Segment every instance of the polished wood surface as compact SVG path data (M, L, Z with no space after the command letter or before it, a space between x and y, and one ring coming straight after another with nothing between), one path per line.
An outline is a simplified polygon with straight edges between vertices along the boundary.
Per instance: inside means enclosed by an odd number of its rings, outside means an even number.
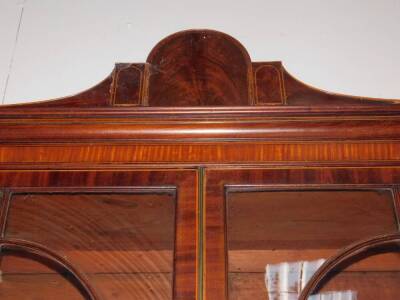
M344 272L340 273L320 290L320 292L357 290L357 299L367 300L386 299L397 299L398 295L399 287L400 272L376 272L371 271L367 272ZM232 275L230 287L231 293L229 299L233 300L252 299L265 299L269 300L265 286L264 274L256 273L236 273Z
M299 296L299 300L304 300L308 299L310 295L316 291L333 287L339 280L340 288L346 289L347 283L340 280L341 274L346 274L346 269L353 264L369 258L373 256L378 256L382 253L394 253L399 254L399 250L400 235L398 231L393 233L375 236L367 239L363 239L352 244L340 251L335 255L329 258L316 272L304 288ZM372 272L364 272L360 274L355 273L355 282L360 281L364 283L361 287L363 299L370 299L384 297L389 299L395 297L394 295L398 292L399 288L398 277L400 272L375 272L372 269ZM372 284L372 282L378 282L378 287Z
M382 233L386 238L398 233L400 205L400 101L342 95L315 89L293 77L280 62L253 62L242 44L226 34L210 30L188 30L171 35L157 43L144 63L118 63L109 76L96 86L76 95L45 101L18 105L0 106L0 182L1 268L0 297L6 299L38 298L53 299L61 293L68 299L81 299L82 286L95 295L92 299L228 300L237 299L267 299L267 291L263 280L266 263L327 258L331 264L320 270L305 292L314 293L318 287L360 289L360 299L374 299L383 289L388 299L395 295L400 268L398 252L393 251L358 262L339 272L334 281L325 281L337 270L336 266L346 248L364 238L368 243L360 248L370 255L368 248ZM240 205L232 213L228 206L236 201ZM345 252L351 260L355 254ZM306 196L305 191L312 192L312 197Z
M83 108L130 106L172 107L190 107L251 106L376 106L393 105L394 100L376 99L343 95L332 93L313 88L295 78L283 67L281 62L253 62L244 46L234 38L221 32L203 29L182 31L169 36L161 41L153 48L148 57L146 63L132 63L117 64L111 75L98 85L86 91L70 97L38 103L25 104L24 108L64 107Z
M252 191L256 192L279 191L313 190L318 191L322 189L334 190L357 190L361 188L372 188L376 190L391 189L393 195L393 187L400 181L400 169L386 167L366 168L345 168L326 167L320 168L311 167L295 168L287 168L283 167L275 168L244 168L227 170L222 168L210 168L206 170L205 194L207 201L205 205L205 287L207 299L228 299L228 265L227 226L226 211L227 191L238 192ZM372 236L385 232L398 231L398 213L397 198L391 198L393 210L389 210L384 218L392 219L392 225L382 230L371 232ZM305 230L298 216L292 217L288 215L287 222L293 224L292 231L297 227L299 231ZM326 243L333 243L332 234L321 235L323 239L319 248L317 240L315 249L323 249ZM346 213L353 214L358 218L362 218L363 210L346 208ZM286 209L284 204L277 208L283 216L292 209L295 215L297 211L294 207ZM276 236L280 236L283 241L290 244L286 239L285 233L282 229L278 232L271 232ZM307 236L318 235L318 230L310 230ZM320 207L320 212L318 216L325 217L324 207ZM314 209L307 206L300 209L300 214L306 210ZM375 210L376 205L372 205L369 209L365 206L366 211ZM254 219L256 215L248 214L248 219ZM361 224L355 230L365 230L368 226L360 228ZM333 205L332 201L327 201L326 206ZM273 244L269 243L270 249L276 249ZM336 231L337 225L330 229ZM301 251L308 247L300 247ZM331 209L327 214L334 213ZM279 217L279 211L274 217ZM246 197L250 201L254 198ZM397 217L392 217L395 212ZM369 235L364 232L364 237ZM348 205L356 205L356 202ZM348 237L352 236L350 231ZM267 203L263 205L273 205Z
M390 190L353 190L318 190L247 192L228 192L226 199L226 238L228 273L228 289L229 299L265 299L266 288L256 291L260 295L251 295L252 280L264 282L265 272L265 266L285 262L295 262L300 260L311 261L329 258L342 248L360 239L385 233L396 231L397 225L392 194ZM367 278L371 272L391 272L394 276L399 270L399 253L390 253L384 256L375 257L358 264L352 265L344 271L353 274L360 274L360 278ZM336 284L330 284L328 290L343 289ZM349 282L348 286L345 290L351 289L353 282ZM358 276L349 277L353 280L358 280ZM354 286L362 293L362 288ZM244 288L245 284L249 284L249 288ZM375 297L379 291L379 287L375 292Z
M250 57L244 47L237 41L231 37L222 33L206 30L183 32L170 36L163 40L152 50L147 59L149 71L147 96L145 95L144 102L150 106L240 106L249 105L252 98L251 65Z
M198 221L197 216L197 172L193 170L147 170L130 171L54 171L22 172L6 171L0 172L0 185L6 188L3 198L2 221L2 237L31 241L54 251L86 275L88 284L99 294L99 299L113 299L107 289L122 290L123 299L153 299L160 285L159 293L170 296L166 299L196 299L196 293L198 249L197 242ZM38 275L55 273L31 263L27 265L19 260L14 261L10 258L3 258L2 263L6 268L7 274L26 274L32 272ZM107 285L97 286L98 274L107 275L110 281Z

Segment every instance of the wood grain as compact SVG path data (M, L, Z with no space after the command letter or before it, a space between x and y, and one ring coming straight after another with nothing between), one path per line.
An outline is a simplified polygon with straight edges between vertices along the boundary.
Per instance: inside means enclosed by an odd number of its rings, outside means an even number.
M195 121L183 120L168 120L166 116L161 115L158 119L150 118L140 119L134 118L129 120L101 119L95 121L84 119L58 119L51 121L31 119L16 120L12 119L0 120L0 141L5 144L14 143L40 143L69 142L67 141L98 143L98 142L119 144L129 142L134 144L138 142L153 143L171 143L176 141L191 143L202 141L211 144L218 142L237 142L250 141L282 143L292 142L332 142L341 143L345 142L353 143L371 141L391 142L396 143L398 139L398 133L400 129L400 118L355 118L335 118L307 119L302 118L282 119L277 118L264 120L259 118L236 120L231 118L227 119L208 120L203 118ZM376 132L371 140L371 130ZM29 135L25 134L29 130Z
M176 200L173 191L156 190L144 193L127 192L123 194L108 192L87 193L83 192L60 193L15 193L11 196L5 236L9 238L25 239L46 245L55 250L107 251L112 250L122 251L137 250L146 251L168 250L173 251L174 245ZM172 256L169 262L172 263Z
M112 104L115 106L136 106L141 104L142 92L143 88L144 76L144 64L116 64L113 76L112 91Z
M227 258L227 246L225 208L226 194L227 190L239 191L247 188L254 191L300 189L311 189L320 190L324 188L329 190L336 189L358 189L372 186L376 189L381 189L397 183L400 179L400 171L394 168L289 168L282 168L234 169L229 170L219 169L207 169L206 174L206 201L205 213L206 217L205 234L206 245L205 254L205 294L207 299L228 299L227 278L228 263ZM369 214L374 212L375 206L365 210ZM396 222L391 228L396 231L398 226ZM282 206L282 211L277 213L285 214L286 210ZM318 208L304 206L305 210ZM394 205L392 201L392 217L394 212ZM258 215L263 216L262 209ZM330 242L328 235L325 239ZM273 233L279 236L278 231ZM245 209L251 209L250 205ZM296 221L292 224L296 227ZM332 202L324 205L331 205ZM371 232L372 235L378 232ZM355 230L361 229L356 227ZM282 232L282 240L284 236Z
M293 77L280 62L252 62L244 46L228 35L217 31L200 29L175 33L156 44L145 62L117 64L109 76L96 86L75 95L43 102L0 107L0 189L5 195L1 200L0 226L2 236L23 238L41 243L60 260L65 256L90 275L105 299L164 299L170 296L175 300L227 300L229 287L231 299L257 299L262 288L260 268L270 262L335 256L335 252L358 238L399 230L400 138L400 102L392 99L376 99L336 94L314 88ZM59 277L59 270L23 255L3 257L1 263L8 298L19 299L23 296L41 297L41 292L49 291L53 300L58 286L64 290L66 299L78 297L72 286ZM251 201L240 207L238 212L253 216L251 227L240 221L236 229L227 228L236 234L228 254L226 223L226 192L245 190L250 201L255 191L307 189L322 190L384 190L396 197L396 210L388 194L381 198L365 193L356 197L347 197L344 204L334 192L298 202L282 197L273 204L259 206ZM336 285L341 288L348 278L367 293L364 299L395 298L393 293L398 274L398 256L391 254L380 259L357 264L339 275ZM171 231L171 208L164 205L171 200L171 189L175 191L175 228ZM139 205L139 197L146 204L158 204L138 212L133 209L133 204ZM137 220L150 226L137 227ZM319 215L327 216L328 220L318 220Z
M353 163L354 161L361 162L394 162L400 159L400 143L378 142L370 143L292 143L273 144L269 143L223 143L167 144L145 145L141 144L123 145L91 145L86 144L64 146L56 144L48 145L19 145L15 146L5 145L0 145L0 163L15 163L20 164L29 163L38 165L48 163L54 164L59 163L75 163L83 166L98 163L111 163L115 164L134 163L150 164L167 163L187 164L218 163L222 164L245 163L281 163L300 162L304 163L319 162Z
M68 250L62 249L57 251L74 263L74 264L87 273L113 273L117 274L144 273L173 273L173 250L106 250ZM58 271L51 267L41 263L37 260L25 255L8 255L1 258L0 266L3 273L13 274L17 274L28 273L26 274L54 273Z
M228 192L226 196L226 229L228 253L232 250L256 250L267 249L271 250L316 249L339 249L357 240L372 236L395 231L397 227L393 196L390 190L381 189L376 191L360 190L329 190L321 191L317 190L248 192Z
M172 292L170 283L171 279L171 274L99 274L90 276L90 277L102 299L141 300L164 300L171 299ZM16 299L38 299L49 300L57 298L63 300L81 300L85 299L76 287L62 276L58 274L38 274L34 275L20 274L5 274L1 283L0 292L1 299L5 299L9 300Z
M62 107L67 108L84 108L130 106L172 107L176 109L188 107L252 106L256 105L269 106L340 106L344 107L349 106L377 107L381 106L396 107L395 101L388 99L377 99L344 95L320 90L312 87L295 78L286 70L282 66L280 62L252 62L246 49L239 41L224 33L213 30L198 29L178 32L165 38L155 45L148 57L146 63L132 64L126 63L129 67L121 69L121 64L117 64L112 74L101 83L96 86L78 94L60 99L22 105L25 109Z
M344 290L353 290L357 291L357 299L362 300L391 299L398 299L400 272L344 272L339 274L333 279L326 284L320 291L321 292ZM264 273L230 273L229 290L229 300L237 300L248 299L261 300L268 299L268 293L264 281Z
M284 262L309 261L316 260L322 258L327 259L334 256L339 251L336 249L310 249L288 250L276 249L278 250L233 250L229 251L229 257L228 272L235 273L243 272L246 273L250 273L265 272L265 268L267 264L276 264ZM389 271L391 272L400 271L400 254L395 252L391 252L375 256L371 256L359 261L355 262L347 267L346 270L356 272L374 271L378 272Z
M48 300L56 298L59 299L84 300L86 299L67 277L65 277L59 274L45 275L14 275L2 274L2 281L0 285L0 295L1 299L13 300L18 299L39 299Z
M146 170L124 172L103 171L29 172L9 172L0 174L0 185L12 190L6 236L29 239L47 245L62 254L86 273L99 271L104 274L108 272L131 274L149 273L156 273L161 271L174 272L172 292L174 299L196 299L197 269L197 219L196 215L197 201L197 172L192 170ZM176 229L171 229L156 226L158 221L161 226L163 218L168 218L166 202L171 196L165 197L165 191L170 193L171 188L177 191ZM132 238L129 228L137 230L141 227L130 226L139 220L153 226L143 231L156 242L143 243L143 239ZM172 231L175 236L174 265L171 269L172 253L166 247ZM162 211L162 217L156 216L157 208ZM143 206L144 211L133 211ZM134 194L130 196L127 190ZM150 250L144 254L143 250ZM153 212L148 214L145 210Z
M147 59L149 67L148 98L144 100L150 106L219 106L223 105L240 106L251 105L252 96L250 73L251 67L250 58L244 47L234 39L222 33L208 30L200 30L196 31L184 31L170 36L163 40L152 50Z
M286 101L286 93L283 81L283 71L282 64L279 62L274 63L253 63L254 80L256 88L255 89L255 93L256 105L283 105Z

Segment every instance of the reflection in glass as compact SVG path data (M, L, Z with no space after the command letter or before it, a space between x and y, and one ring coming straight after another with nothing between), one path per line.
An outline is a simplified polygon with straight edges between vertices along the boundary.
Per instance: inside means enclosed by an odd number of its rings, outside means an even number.
M50 193L23 193L13 195L7 220L6 237L27 240L41 244L62 255L89 278L90 283L103 299L172 299L173 260L175 225L175 194L171 191L159 193L104 193L100 192ZM20 272L19 267L30 273L43 274L37 264L22 261L17 265L12 257L2 262L10 267L10 272Z
M59 299L84 300L89 298L77 280L66 270L44 257L20 251L12 251L1 249L1 270L0 293L0 299L4 300L45 299ZM32 272L32 266L35 266L35 272Z
M332 256L340 249L358 240L388 232L392 232L397 229L392 196L390 190L381 190L377 191L365 190L295 190L291 191L252 191L238 192L228 191L226 201L228 265L228 285L229 299L268 299L268 293L265 282L265 269L267 265L300 261L311 261L321 259L326 259Z
M357 292L357 300L395 299L399 299L400 287L400 245L392 244L372 249L359 255L353 257L352 259L337 267L320 286L316 293L327 292L340 289L341 290L351 289Z

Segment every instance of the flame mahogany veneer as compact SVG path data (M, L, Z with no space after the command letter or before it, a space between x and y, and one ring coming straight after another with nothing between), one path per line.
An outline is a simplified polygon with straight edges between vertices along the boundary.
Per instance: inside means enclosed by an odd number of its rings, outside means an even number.
M398 243L400 164L400 101L349 96L326 92L306 85L290 75L280 62L252 62L245 48L235 39L223 33L210 30L189 30L176 33L160 41L150 53L145 63L119 63L108 77L96 86L78 94L60 99L0 107L0 134L1 250L16 250L20 255L2 258L1 265L4 280L11 278L5 290L0 282L0 296L16 299L22 294L40 295L48 281L63 267L84 297L92 299L126 299L223 300L247 297L257 300L248 285L252 280L239 270L232 277L243 278L228 287L228 260L226 203L230 192L252 191L260 193L276 190L386 190L393 196L393 211L387 215L389 225L395 222L394 230L359 241L340 251L329 249L291 249L278 253L266 248L262 256L286 259L303 250L304 257L318 253L329 253L328 261L313 278L300 297L304 299L322 285L327 276L344 260L368 249ZM265 268L255 263L263 257L252 257L250 249L235 253L237 265L248 262L256 271ZM388 255L381 267L399 272L397 255ZM146 216L134 212L134 221L127 212L143 205ZM155 229L156 220L174 230L164 235L165 228ZM365 286L354 274L343 273L343 278L355 278L356 285ZM43 265L29 258L33 254L49 262ZM352 270L368 271L371 265L366 263ZM60 283L58 291L65 289L74 295L70 287ZM379 279L392 287L396 280ZM165 207L174 208L168 220ZM364 211L375 210L374 205L366 206ZM321 205L321 214L330 206ZM159 201L172 201L167 207ZM154 205L154 215L148 211ZM263 285L255 281L254 288ZM143 239L131 240L132 235Z

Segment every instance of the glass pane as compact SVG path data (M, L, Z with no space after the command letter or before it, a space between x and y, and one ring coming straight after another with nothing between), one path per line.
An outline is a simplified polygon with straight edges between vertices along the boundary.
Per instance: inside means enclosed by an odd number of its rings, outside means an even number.
M86 294L74 277L64 269L43 257L19 251L14 251L2 250L1 254L1 266L0 299L4 300L25 299L47 299L70 300L84 300L88 298ZM26 265L34 266L39 272L30 272Z
M64 256L77 268L89 277L90 283L103 299L172 299L173 258L175 225L175 196L173 191L160 193L37 193L15 194L12 198L7 222L6 237L22 239L39 243ZM36 266L26 263L22 267L33 273L42 273Z
M341 248L361 239L380 234L393 231L397 228L391 192L387 190L377 191L360 190L356 191L344 190L301 190L297 191L228 192L226 201L227 217L228 280L229 299L280 299L276 293L288 293L287 297L295 296L302 284L298 278L303 271L303 262L308 262L308 269L317 268L318 260L327 258L333 255ZM286 276L292 275L294 282L286 282L286 287L281 286L283 278L279 270L284 270ZM265 283L265 278L269 273L270 280ZM270 267L266 275L266 266ZM268 291L267 284L272 284Z
M316 294L328 293L332 293L332 291L343 290L353 291L357 300L396 299L399 299L400 291L400 248L398 244L392 246L373 250L354 258L345 265L338 267L322 285Z

